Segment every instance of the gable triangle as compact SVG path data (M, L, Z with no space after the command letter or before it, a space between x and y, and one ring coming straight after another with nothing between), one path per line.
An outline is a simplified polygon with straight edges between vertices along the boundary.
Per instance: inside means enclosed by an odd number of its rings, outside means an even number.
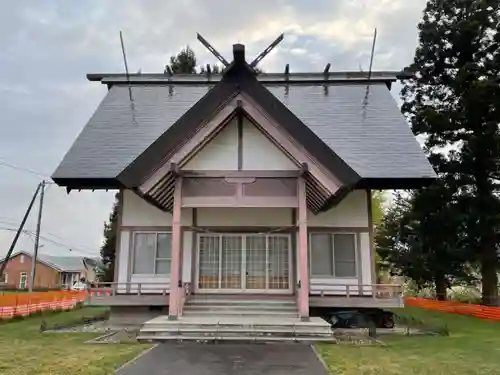
M235 117L200 149L186 161L181 163L183 170L288 170L299 170L298 164L280 148L278 141L272 139L260 129L255 126L245 115Z

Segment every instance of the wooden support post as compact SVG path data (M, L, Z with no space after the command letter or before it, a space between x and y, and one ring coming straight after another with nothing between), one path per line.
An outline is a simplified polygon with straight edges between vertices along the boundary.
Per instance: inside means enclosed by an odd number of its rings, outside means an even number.
M179 315L179 308L181 295L180 294L180 271L181 261L180 257L181 249L180 250L181 242L181 197L182 177L178 176L175 183L174 198L172 220L171 268L170 277L170 287L169 310L169 319L175 320Z
M306 185L306 184L304 179L301 175L298 180L298 196L299 202L298 206L299 232L299 271L300 279L299 302L299 312L301 319L306 320L309 318L309 283L308 260L308 240L307 217Z

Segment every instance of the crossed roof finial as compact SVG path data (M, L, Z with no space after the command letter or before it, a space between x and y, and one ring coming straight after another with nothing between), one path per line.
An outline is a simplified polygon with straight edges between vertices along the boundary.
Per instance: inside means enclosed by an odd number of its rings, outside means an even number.
M255 68L259 62L273 50L284 38L284 34L282 33L265 49L250 63L250 67ZM217 59L226 67L230 64L209 42L198 33L197 34L197 38ZM244 56L244 46L240 44L234 44L233 47L233 53L237 51L239 52L243 51L243 58Z

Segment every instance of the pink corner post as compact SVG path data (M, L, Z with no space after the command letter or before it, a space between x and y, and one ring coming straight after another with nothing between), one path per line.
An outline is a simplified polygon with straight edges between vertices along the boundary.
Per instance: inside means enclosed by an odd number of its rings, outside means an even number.
M175 185L174 196L173 212L172 216L171 259L170 284L169 311L169 317L172 319L176 319L179 314L179 308L181 295L180 294L181 290L179 286L180 277L181 229L181 202L182 194L181 196L182 181L181 177L177 177Z
M300 285L298 303L300 317L303 319L308 319L309 315L309 281L308 258L308 243L307 218L306 184L304 178L300 177L298 181L298 196L299 202L298 206L299 236L298 234L299 239L298 243L299 247L299 267Z

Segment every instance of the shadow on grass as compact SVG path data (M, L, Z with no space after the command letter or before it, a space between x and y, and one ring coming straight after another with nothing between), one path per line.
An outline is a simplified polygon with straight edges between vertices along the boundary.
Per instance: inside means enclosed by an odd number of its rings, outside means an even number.
M411 334L411 329L416 329L423 333L433 334L443 336L449 336L450 332L449 328L446 322L444 322L441 320L437 320L429 319L427 315L418 314L415 310L403 309L393 309L394 319L396 326L402 326L407 328L406 334L409 335Z

